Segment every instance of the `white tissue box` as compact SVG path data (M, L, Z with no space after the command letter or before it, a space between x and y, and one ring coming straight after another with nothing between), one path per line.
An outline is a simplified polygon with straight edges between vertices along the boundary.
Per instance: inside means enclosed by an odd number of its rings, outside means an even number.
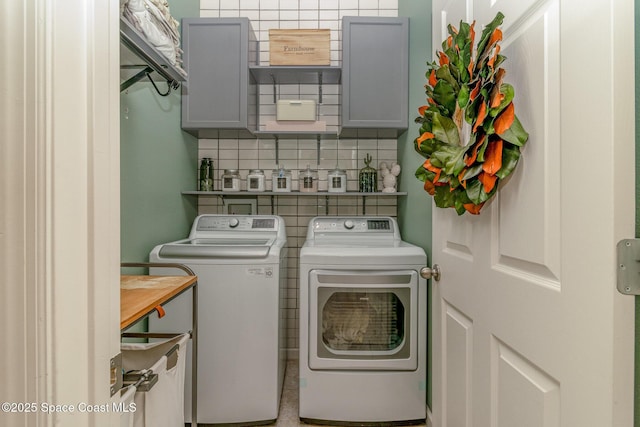
M316 121L316 104L314 100L278 100L276 104L276 120L281 121Z

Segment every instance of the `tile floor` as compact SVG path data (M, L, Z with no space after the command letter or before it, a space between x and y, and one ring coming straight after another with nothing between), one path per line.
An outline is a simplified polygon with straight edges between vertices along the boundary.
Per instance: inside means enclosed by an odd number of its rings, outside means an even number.
M293 359L287 362L285 378L278 420L275 424L271 424L271 426L282 427L296 427L300 426L313 427L320 427L320 426L302 423L298 417L298 360ZM425 427L427 424L420 424L416 427Z

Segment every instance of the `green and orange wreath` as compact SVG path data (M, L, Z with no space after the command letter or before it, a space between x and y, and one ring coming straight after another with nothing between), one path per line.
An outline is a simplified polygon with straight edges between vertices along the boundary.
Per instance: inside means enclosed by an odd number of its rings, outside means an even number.
M428 63L426 91L428 104L418 108L419 116L414 120L421 124L419 137L415 139L415 150L427 159L416 171L416 177L424 183L424 188L434 199L436 206L443 208L453 207L460 216L465 212L478 215L484 204L496 194L499 182L509 176L514 170L520 158L520 150L528 139L528 135L515 114L513 86L503 82L506 71L499 66L507 59L500 53L499 43L502 39L502 32L499 27L505 16L499 12L490 24L484 28L474 56L475 20L471 25L460 21L460 30L448 25L449 36L442 44L442 51L437 52L438 62Z

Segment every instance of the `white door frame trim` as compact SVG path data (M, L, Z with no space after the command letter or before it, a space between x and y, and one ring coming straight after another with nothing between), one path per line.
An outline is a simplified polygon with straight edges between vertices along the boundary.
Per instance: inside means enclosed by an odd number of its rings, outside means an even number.
M99 405L110 404L109 381L109 361L119 350L119 217L119 18L117 1L79 0L38 0L31 2L3 2L0 6L0 40L4 82L0 104L1 131L0 158L0 255L2 286L0 306L5 314L2 330L6 348L12 349L1 368L3 401L36 403L35 414L0 413L0 419L12 424L36 425L99 426L119 424L117 413L81 413L78 404ZM41 409L48 404L73 405L76 412L71 416L60 411L49 415Z

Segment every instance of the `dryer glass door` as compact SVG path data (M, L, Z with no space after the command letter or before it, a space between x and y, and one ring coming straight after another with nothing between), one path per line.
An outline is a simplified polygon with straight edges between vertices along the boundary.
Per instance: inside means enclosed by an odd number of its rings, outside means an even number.
M309 364L311 369L352 369L413 370L417 368L417 299L418 277L416 272L411 270L401 271L350 272L340 271L313 270L310 274Z

